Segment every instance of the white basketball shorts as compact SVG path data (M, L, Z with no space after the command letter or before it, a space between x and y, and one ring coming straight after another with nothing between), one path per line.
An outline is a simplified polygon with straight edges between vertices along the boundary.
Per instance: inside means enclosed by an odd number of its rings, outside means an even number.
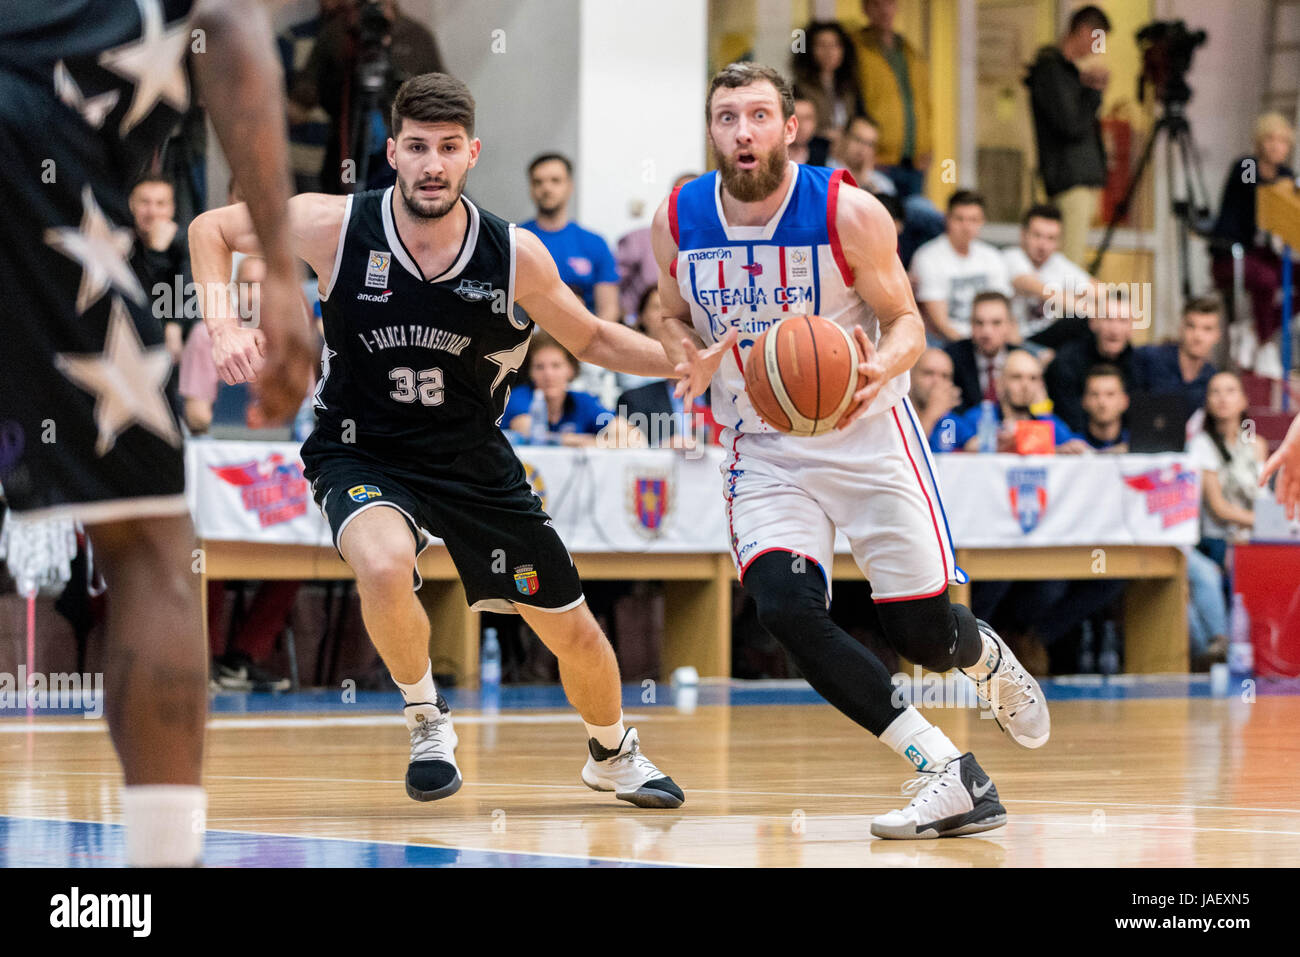
M963 583L968 579L957 565L931 453L909 401L904 397L890 409L860 419L847 429L812 438L726 431L722 442L729 452L722 465L731 550L742 583L746 569L759 555L776 550L796 553L816 563L825 580L829 600L836 529L848 539L855 562L870 582L875 602L932 597L944 591L950 582Z

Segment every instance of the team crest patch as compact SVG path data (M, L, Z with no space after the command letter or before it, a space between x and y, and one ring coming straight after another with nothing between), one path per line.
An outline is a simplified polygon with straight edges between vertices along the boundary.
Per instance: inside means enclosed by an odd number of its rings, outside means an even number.
M516 567L514 571L514 578L517 591L522 594L528 596L536 594L539 589L539 581L537 572L531 564Z
M354 486L348 490L347 494L353 500L357 502L365 502L372 498L382 497L382 492L375 486L366 484Z
M659 472L635 470L629 472L628 486L629 492L629 509L634 521L634 528L648 538L658 538L663 532L672 507L670 481L667 472Z
M1047 470L1043 468L1015 468L1007 471L1009 493L1012 510L1025 534L1032 532L1037 526L1047 507Z
M387 289L392 256L390 252L371 250L368 257L365 281L365 286L370 288Z
M493 298L493 291L489 282L463 279L454 291L459 297L468 302L477 302Z

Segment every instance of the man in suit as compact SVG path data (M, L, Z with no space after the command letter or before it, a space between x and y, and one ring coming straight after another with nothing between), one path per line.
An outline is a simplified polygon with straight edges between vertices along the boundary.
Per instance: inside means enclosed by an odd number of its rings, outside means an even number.
M998 384L1015 329L1009 298L999 291L983 291L976 295L971 308L971 337L951 343L945 348L954 366L954 382L962 392L959 413L978 405L984 398L997 402Z

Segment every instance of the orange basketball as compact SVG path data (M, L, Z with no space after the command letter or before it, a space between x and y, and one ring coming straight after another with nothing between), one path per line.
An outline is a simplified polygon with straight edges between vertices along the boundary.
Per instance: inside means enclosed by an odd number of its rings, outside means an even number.
M830 431L849 407L854 391L859 387L858 350L850 332L830 321L817 316L794 316L781 319L761 334L750 351L745 370L746 387L750 401L764 422L781 432L799 436L816 436Z

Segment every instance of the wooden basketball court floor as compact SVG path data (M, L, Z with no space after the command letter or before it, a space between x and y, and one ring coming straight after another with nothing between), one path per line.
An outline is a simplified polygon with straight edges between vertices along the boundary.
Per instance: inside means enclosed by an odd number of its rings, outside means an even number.
M407 798L402 785L408 741L393 695L380 694L340 707L336 695L220 696L208 725L205 778L210 798L206 861L215 866L581 866L626 865L768 866L1296 866L1300 852L1300 693L1259 694L1253 702L1210 697L1205 686L1185 678L1088 688L1049 684L1054 734L1045 749L1023 751L970 708L925 708L962 749L972 749L993 778L1010 813L1007 827L978 836L922 842L885 842L869 836L870 818L905 803L897 789L910 775L908 766L805 688L704 687L693 709L640 703L640 687L629 687L624 707L649 756L685 787L688 802L676 811L641 810L585 788L577 777L585 757L583 728L556 689L533 689L495 711L475 709L473 693L454 702L465 786L450 799L422 805ZM0 866L120 866L124 859L116 761L102 722L65 714L0 719Z

